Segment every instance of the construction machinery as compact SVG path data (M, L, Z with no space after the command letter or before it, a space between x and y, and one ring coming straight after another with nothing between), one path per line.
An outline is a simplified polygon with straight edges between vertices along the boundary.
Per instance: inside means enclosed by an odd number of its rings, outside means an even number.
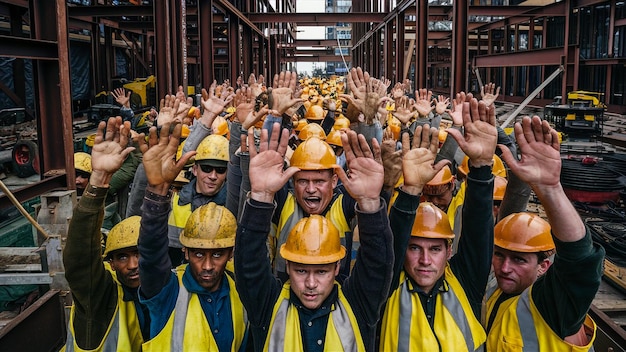
M571 91L567 97L567 104L560 104L561 97L556 97L555 102L545 107L544 114L544 118L553 125L556 130L566 133L571 137L593 138L601 136L603 128L603 116L606 106L601 100L603 93L584 91Z

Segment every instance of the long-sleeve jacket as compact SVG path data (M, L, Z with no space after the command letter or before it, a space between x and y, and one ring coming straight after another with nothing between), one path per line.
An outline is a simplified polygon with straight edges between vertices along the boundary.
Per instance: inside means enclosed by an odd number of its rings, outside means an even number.
M102 342L117 309L118 299L118 284L106 268L102 258L102 247L100 227L103 221L105 197L109 188L93 188L90 184L80 199L75 209L69 225L67 240L63 253L63 260L65 268L65 275L72 293L74 304L74 339L81 348L88 349L95 349ZM125 287L123 301L133 300L136 307L140 307L137 297L130 289ZM142 312L141 308L137 310L138 314ZM140 319L140 323L145 322L145 319Z
M257 202L249 199L244 207L237 233L234 256L237 288L242 301L248 312L255 350L261 350L265 342L272 317L273 309L282 288L282 283L272 275L266 244L267 237L270 230L272 213L275 209L273 204ZM342 291L353 310L367 351L374 350L375 331L381 308L387 296L391 280L393 260L393 241L384 202L377 213L363 213L357 209L361 244L353 270L342 286Z

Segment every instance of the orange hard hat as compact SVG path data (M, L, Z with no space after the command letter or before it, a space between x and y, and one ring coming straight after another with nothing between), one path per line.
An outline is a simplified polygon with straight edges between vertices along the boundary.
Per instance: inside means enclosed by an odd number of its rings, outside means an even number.
M555 249L555 245L552 238L550 224L537 215L530 213L523 212L512 214L506 217L496 224L494 231L494 245L508 250L527 253L549 251Z
M221 116L217 116L214 120L212 124L212 133L218 135L226 137L224 138L230 139L230 135L228 123L225 118Z
M307 125L308 125L308 121L305 119L300 119L296 124L295 128L293 129L298 133L302 131L303 128Z
M451 172L449 166L445 165L434 177L433 179L426 184L426 186L438 186L447 184L453 181L454 181L454 177Z
M503 162L502 162L501 158L494 154L493 156L493 160L492 173L497 176L507 177L506 169ZM465 156L463 160L461 165L456 170L465 176L467 176L469 172L469 157Z
M499 176L495 176L494 183L493 196L493 200L497 200L502 201L505 193L508 182L505 177Z
M453 239L455 235L451 228L447 214L430 202L421 202L416 212L415 218L411 232L411 236L429 238Z
M327 264L336 262L344 258L347 249L341 245L339 232L329 220L323 216L319 215L311 215L300 220L290 232L285 243L280 248L280 255L286 260L297 263L306 264Z
M319 124L315 123L310 123L306 125L299 131L298 138L303 141L304 141L313 136L314 136L320 139L325 140L326 138L326 134L323 129Z
M331 169L336 163L336 156L329 144L315 136L309 138L300 144L293 153L290 161L290 165L301 169L302 170L318 170Z

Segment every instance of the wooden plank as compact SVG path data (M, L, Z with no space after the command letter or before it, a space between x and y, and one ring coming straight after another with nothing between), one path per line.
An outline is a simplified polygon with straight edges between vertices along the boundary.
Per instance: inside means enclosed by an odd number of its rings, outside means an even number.
M597 296L592 303L601 310L605 312L615 312L626 311L626 301L623 299L597 299Z
M613 283L621 288L626 293L626 268L620 267L606 259L605 258L604 265L605 265L604 270L604 276Z

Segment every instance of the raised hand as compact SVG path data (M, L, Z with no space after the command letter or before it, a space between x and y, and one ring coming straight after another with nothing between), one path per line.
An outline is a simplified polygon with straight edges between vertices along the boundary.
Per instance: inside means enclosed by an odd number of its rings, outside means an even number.
M351 89L352 95L348 94L341 94L339 99L346 101L355 109L362 113L367 124L372 124L377 114L382 103L392 100L384 94L381 96L383 86L379 80L371 77L360 68L353 68L348 76L348 84ZM351 111L349 105L348 113Z
M495 114L495 106L492 105L487 107L484 102L478 102L475 98L471 98L469 102L465 102L462 109L463 115L464 134L455 129L448 129L448 133L456 140L459 146L469 158L470 166L477 167L493 164L493 156L497 142L497 130L495 126L496 121Z
M142 162L144 166L148 183L151 186L161 186L168 189L186 163L197 152L193 151L185 153L177 162L174 158L179 145L182 126L180 123L171 124L167 123L162 126L159 133L155 127L150 128L148 143L143 138L139 139L139 146L143 156Z
M173 95L166 95L165 98L161 99L159 112L157 116L157 122L158 126L163 126L163 125L172 123L177 119L176 112L179 110L180 100ZM181 122L183 120L177 120L177 122Z
M496 85L493 83L488 83L488 84L482 87L481 88L481 100L486 104L484 105L489 106L494 103L498 96L500 91L500 87L498 86L496 90Z
M254 74L250 74L248 81L248 85L252 92L253 99L263 92L264 76L260 74L258 79L257 79Z
M244 85L236 91L233 100L233 104L236 109L235 114L235 118L238 122L242 123L254 109L254 98L252 93L252 89Z
M415 91L416 101L414 105L415 110L419 113L419 115L423 117L427 117L433 109L434 107L432 104L432 91L425 89L420 89Z
M436 114L441 115L447 111L449 102L450 102L450 99L442 95L439 95L438 98L433 100L435 104L435 110Z
M284 129L280 132L280 124L276 123L272 127L271 138L268 138L268 132L265 128L261 132L260 144L258 154L254 142L254 133L253 128L249 130L247 140L249 144L246 149L243 145L241 150L248 149L250 156L249 174L251 189L250 194L251 198L257 201L269 203L273 202L274 194L284 186L294 174L301 169L293 167L283 170L284 157L288 146L288 130Z
M203 88L201 92L201 104L204 109L204 111L200 121L207 127L211 127L214 120L234 98L234 93L230 90L221 85L220 84L221 89L218 90L217 82L214 80L208 91Z
M372 148L371 150L364 136L351 131L342 131L341 137L349 173L348 175L339 165L335 165L335 170L348 192L357 202L360 209L366 212L373 212L378 210L380 206L380 192L382 189L384 178L384 169L382 165L379 161L381 152L377 139L372 140Z
M187 116L190 109L193 105L193 100L191 97L187 97L185 93L182 85L179 85L177 92L175 96L178 101L179 99L179 105L178 109L175 114L175 120L179 121L183 121Z
M91 154L92 172L90 183L95 186L106 186L112 176L122 165L128 154L134 150L134 147L129 146L130 126L129 120L123 123L121 116L110 117L107 122L101 121L98 126L94 143Z
M452 103L452 110L447 111L451 117L453 121L454 126L463 126L463 103L467 101L472 98L472 93L467 93L467 96L465 92L461 92L456 94L455 98Z
M415 112L414 108L415 102L411 99L406 96L404 96L397 100L395 106L395 111L391 113L395 117L404 125L405 125L415 116Z
M287 72L283 71L279 74L275 75L272 89L270 93L271 95L270 111L273 116L281 116L290 108L298 103L302 103L302 99L293 97L296 90L297 77L297 73L293 72Z
M126 108L130 108L130 103L131 91L126 92L124 88L116 88L115 90L110 92L112 96L113 96L117 103Z
M506 146L501 145L499 146L502 153L502 158L519 179L527 183L534 189L538 189L541 187L555 187L559 186L561 165L560 148L558 137L558 133L552 128L546 120L542 120L537 116L530 118L525 115L520 123L516 123L514 127L515 136L521 152L521 160L517 161Z
M410 194L417 195L421 193L423 188L445 165L450 163L449 160L442 160L435 164L434 163L438 150L438 129L432 128L427 124L423 126L417 126L414 134L412 144L407 133L403 134L402 139L402 168L404 179L403 190Z
M381 154L384 171L384 179L383 186L387 189L393 189L402 174L402 150L396 150L396 141L389 127L383 132L383 141L381 145Z
M397 82L394 86L391 91L391 95L394 100L397 100L405 96L405 88L403 84L399 82Z

